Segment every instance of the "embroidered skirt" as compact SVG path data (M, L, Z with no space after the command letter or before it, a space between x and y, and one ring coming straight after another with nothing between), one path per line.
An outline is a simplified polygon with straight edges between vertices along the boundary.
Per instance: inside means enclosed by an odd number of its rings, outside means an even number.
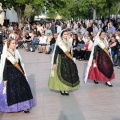
M54 71L53 69L54 75L50 74L49 80L48 87L53 90L66 91L72 90L74 89L78 89L80 87L80 83L78 73L77 67L75 63L69 58L64 54L59 54L57 58L57 66L55 70Z
M3 81L0 85L0 112L16 112L32 108L34 106L34 102L32 93L29 85L23 73L22 73L8 61L7 66L8 64L7 71L7 79L6 94L3 94Z
M97 67L93 67L93 62L92 64L89 71L88 78L90 80L94 80L101 81L105 82L110 81L115 78L114 69L113 71L113 66L112 62L107 54L103 51L99 51L98 53L97 51L96 59L96 63Z

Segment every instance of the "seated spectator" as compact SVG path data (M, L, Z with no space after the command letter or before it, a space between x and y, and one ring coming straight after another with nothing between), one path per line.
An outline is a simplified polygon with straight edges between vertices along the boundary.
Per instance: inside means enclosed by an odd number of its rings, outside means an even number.
M48 54L49 54L50 50L50 42L52 38L52 37L48 32L47 36L46 45L46 49L45 53Z
M37 35L35 31L33 32L34 36L32 40L31 41L31 42L28 43L28 50L32 52L34 52L37 47L38 43L39 45L39 40Z
M75 49L76 49L78 42L78 36L79 35L75 34L73 36L73 44L72 42L73 50L73 57L76 58L77 58L77 53Z
M89 60L90 55L93 47L93 41L92 36L88 36L87 41L87 42L84 47L83 50L85 50L85 60Z
M50 52L53 53L54 49L57 36L57 34L54 34L53 37L50 42Z
M42 33L40 39L39 39L38 52L41 53L45 52L46 48L46 44L47 36L44 35L44 33Z
M31 42L32 38L33 40L34 34L32 33L26 32L25 37L24 35L22 42L23 40L23 45L26 51L28 51L28 43Z
M76 53L76 59L78 59L82 60L84 56L83 52L81 52L81 49L84 48L85 43L82 39L82 35L79 35L78 33L78 42L77 46L73 48L74 52L75 55Z

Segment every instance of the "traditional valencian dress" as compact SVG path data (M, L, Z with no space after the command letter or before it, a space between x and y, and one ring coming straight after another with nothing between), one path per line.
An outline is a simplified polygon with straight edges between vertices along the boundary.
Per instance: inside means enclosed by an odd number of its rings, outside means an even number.
M25 73L21 64L21 62L20 58L16 57L17 49L15 52L15 55L13 55L8 51L7 51L4 68L3 69L3 80L0 84L0 112L16 112L29 109L33 107L34 106L34 102L30 87L28 83L24 74L26 74ZM7 81L6 92L7 93L3 93L4 89L3 81Z
M80 83L79 79L78 72L75 62L74 62L72 57L70 53L70 49L67 44L62 41L64 40L59 40L59 41L56 47L55 54L53 60L53 64L56 64L57 65L56 69L51 69L51 73L49 79L48 87L53 90L63 91L67 91L75 89L78 89L80 87Z
M98 43L94 48L93 58L96 62L95 61L96 65L95 67L93 61L92 63L89 70L88 77L89 80L94 80L99 81L106 82L110 81L115 78L113 66L112 60L110 55L109 54L105 44L103 41L99 40Z

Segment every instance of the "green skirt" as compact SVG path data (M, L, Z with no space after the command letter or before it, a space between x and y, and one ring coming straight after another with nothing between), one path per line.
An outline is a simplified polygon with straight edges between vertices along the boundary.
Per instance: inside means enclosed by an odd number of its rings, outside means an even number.
M59 54L57 58L57 64L56 62L57 66L56 69L52 70L51 71L49 78L49 80L48 85L49 89L61 91L68 91L72 90L77 89L80 87L80 83L77 69L76 64L69 58L64 54L64 55ZM72 81L67 80L69 81L68 82L64 79L72 79ZM62 74L64 74L65 72L65 75L62 76ZM73 68L73 72L72 70ZM65 77L66 76L68 77Z

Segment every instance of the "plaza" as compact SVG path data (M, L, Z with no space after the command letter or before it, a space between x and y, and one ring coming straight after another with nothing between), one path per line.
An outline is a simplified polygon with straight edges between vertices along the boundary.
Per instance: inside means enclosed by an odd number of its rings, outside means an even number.
M85 84L84 85L83 79L85 68L88 62L84 61L76 61L77 66L80 78L80 87L79 89L72 92L71 91L69 96L62 96L59 92L49 90L48 85L48 81L50 72L51 62L51 54L47 55L43 54L44 53L30 52L26 52L22 49L18 50L20 51L22 58L24 65L25 63L26 74L27 72L28 81L31 87L32 91L35 100L36 106L31 109L29 114L26 114L22 112L14 113L0 113L0 120L120 120L120 73L119 75L120 70L115 67L114 66L115 72L115 76L116 76L115 80L112 81L113 87L109 87L107 86L103 83L95 84L91 81L89 81Z

